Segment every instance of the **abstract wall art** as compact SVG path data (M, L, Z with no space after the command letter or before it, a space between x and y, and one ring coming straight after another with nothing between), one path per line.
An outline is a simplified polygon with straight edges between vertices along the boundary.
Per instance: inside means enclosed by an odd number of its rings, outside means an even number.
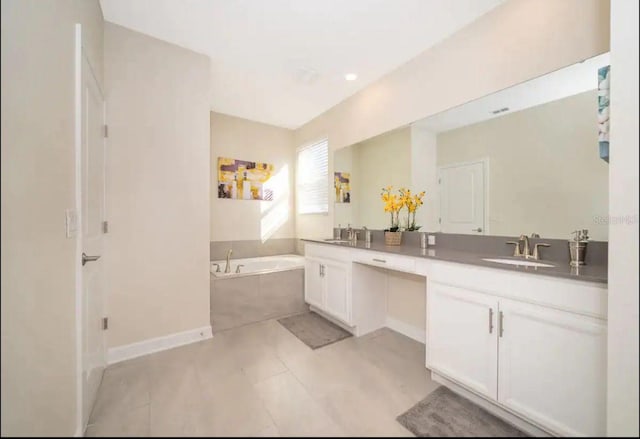
M350 177L350 173L342 172L334 172L334 176L335 200L336 203L350 203L351 199Z
M273 174L274 166L270 164L220 157L218 159L218 198L250 200L273 200L273 190L266 184Z
M610 66L606 66L598 69L598 125L599 149L600 157L607 162L609 162L609 115L610 93Z

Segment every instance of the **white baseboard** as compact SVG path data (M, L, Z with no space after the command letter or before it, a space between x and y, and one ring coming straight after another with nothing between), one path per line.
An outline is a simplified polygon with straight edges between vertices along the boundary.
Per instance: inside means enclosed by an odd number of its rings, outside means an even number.
M212 329L210 325L203 327L155 338L145 340L127 345L120 346L108 349L107 358L108 365L149 354L192 343L208 339L212 337Z
M395 331L419 342L425 345L426 341L426 333L424 328L420 328L406 323L397 319L387 316L386 319L386 326L391 329Z

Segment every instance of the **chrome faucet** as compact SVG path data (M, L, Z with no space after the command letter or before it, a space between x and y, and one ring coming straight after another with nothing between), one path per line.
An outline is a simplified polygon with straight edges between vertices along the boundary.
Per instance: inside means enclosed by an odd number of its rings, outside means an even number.
M346 232L347 230L347 240L352 241L353 239L353 235L354 231L349 223Z
M508 241L507 244L514 244L515 246L513 256L516 257L523 257L526 259L533 259L537 260L540 259L538 247L550 247L550 244L544 243L536 243L532 254L531 251L529 237L523 234L519 237L519 241ZM523 242L523 247L521 252L520 246L520 242ZM539 235L535 234L535 237L539 237Z
M230 261L230 257L232 253L232 249L229 249L227 253L226 260L226 264L224 272L226 273L230 273L231 271Z
M522 234L519 239L519 240L524 242L523 246L522 255L525 259L527 259L531 257L530 245L528 236L524 234Z

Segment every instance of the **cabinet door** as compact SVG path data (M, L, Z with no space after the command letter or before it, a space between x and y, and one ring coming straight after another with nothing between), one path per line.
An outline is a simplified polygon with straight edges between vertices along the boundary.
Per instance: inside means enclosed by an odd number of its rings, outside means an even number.
M324 274L326 282L326 292L325 311L337 318L346 323L351 324L351 320L349 279L348 265L335 262L324 261Z
M477 292L430 281L427 287L427 367L448 377L489 398L496 399L497 395L497 320L498 302L496 298Z
M319 308L324 308L323 293L323 288L322 265L320 261L312 258L305 258L305 301L310 304Z
M564 436L603 436L606 432L605 412L606 394L606 321L525 303L500 299L500 310L503 314L502 334L499 338L499 368L498 399L500 403L551 429L557 434Z

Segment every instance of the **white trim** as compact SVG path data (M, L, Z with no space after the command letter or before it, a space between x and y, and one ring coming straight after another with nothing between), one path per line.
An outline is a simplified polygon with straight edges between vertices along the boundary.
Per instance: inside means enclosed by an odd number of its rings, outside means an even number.
M489 401L483 397L467 389L461 385L436 372L431 370L431 379L441 384L458 394L478 405L499 418L534 437L554 437L553 433L541 428L524 418L500 406L495 402Z
M397 332L410 338L423 344L426 344L426 333L425 328L421 328L414 326L402 321L389 316L386 316L385 326Z
M115 347L108 349L107 360L108 365L110 365L130 359L180 346L212 338L212 330L211 325L182 332L170 334L162 337L153 338L130 344Z
M84 436L83 413L83 375L82 352L82 339L83 335L82 326L82 267L80 263L82 248L82 215L81 211L82 205L81 201L82 165L82 69L82 24L75 24L74 70L75 76L75 94L74 98L75 114L75 143L74 147L75 159L75 176L74 180L75 188L74 200L77 220L75 265L75 301L76 367L76 436Z

